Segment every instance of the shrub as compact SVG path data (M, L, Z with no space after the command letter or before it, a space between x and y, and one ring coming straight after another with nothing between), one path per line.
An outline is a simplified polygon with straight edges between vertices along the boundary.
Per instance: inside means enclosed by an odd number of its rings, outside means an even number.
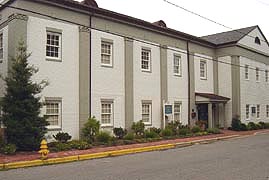
M247 125L243 123L241 123L240 128L241 131L247 131L248 129Z
M108 143L111 139L111 137L109 133L104 131L102 131L96 136L96 140L99 142L104 143Z
M121 139L127 134L127 130L120 127L121 128L115 128L114 127L113 132L117 138Z
M5 144L7 145L2 145L4 146L0 149L1 151L1 153L8 155L10 155L15 154L15 153L17 149L16 145L12 144Z
M261 129L266 129L266 124L264 122L260 122L258 123Z
M4 139L0 134L0 148L2 148L4 146L5 142L4 143Z
M71 149L74 149L83 150L91 148L91 146L88 142L79 140L73 140L69 142L68 143Z
M158 138L159 136L159 134L155 133L157 132L147 130L146 132L145 130L145 138Z
M54 148L53 146L52 151L57 151L55 152L64 151L71 150L72 149L70 145L66 143L56 142Z
M258 129L257 125L253 122L249 122L247 126L248 129L251 130L257 130Z
M133 123L131 128L137 136L143 136L145 130L145 126L143 122L142 121L141 119L140 121L139 121L135 123L136 122Z
M178 121L173 121L169 123L168 122L167 128L171 129L173 133L173 135L176 135L179 128L181 128L182 124Z
M60 142L65 143L73 137L71 136L67 133L61 132L59 132L55 135L52 136L54 137L56 141Z
M265 129L269 129L269 123L265 123Z
M219 134L222 132L217 128L209 128L205 131L208 133L213 134Z
M178 130L178 135L183 136L187 136L185 135L191 134L191 130L188 128L183 128Z
M87 122L84 126L82 130L83 137L89 142L94 142L96 135L99 133L100 125L99 121L96 120L95 117L91 117L93 118L89 118Z
M201 132L201 128L199 126L195 126L191 129L192 133L196 133Z
M173 131L169 128L166 128L162 130L160 134L162 135L160 136L167 137L172 136L173 135Z
M241 129L241 122L239 118L239 116L235 116L232 120L231 129L235 131L240 131Z
M132 133L127 133L124 137L123 139L126 140L134 140L134 134Z
M150 130L148 131L154 132L158 134L160 134L160 133L162 129L160 128L152 127L148 129Z

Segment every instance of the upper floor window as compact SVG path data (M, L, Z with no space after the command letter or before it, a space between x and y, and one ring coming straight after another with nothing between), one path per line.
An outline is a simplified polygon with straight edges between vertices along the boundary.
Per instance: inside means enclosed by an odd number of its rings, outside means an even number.
M202 79L206 79L207 77L207 64L206 60L200 60L200 78Z
M152 114L152 103L150 102L142 102L142 121L146 124L151 124Z
M245 65L245 79L249 79L249 65Z
M55 127L60 127L61 125L61 111L62 113L61 106L62 102L60 98L50 98L45 101L46 112L45 116L47 117L47 121L49 122L49 126L52 127L57 126Z
M3 58L3 33L0 33L0 64L2 62Z
M256 69L256 81L259 81L260 79L260 71L258 67Z
M111 126L113 123L113 100L101 100L101 125L104 126Z
M112 54L113 56L112 51L113 46L112 42L105 41L101 41L101 64L105 66L112 66Z
M55 32L53 32L47 31L47 35L46 52L46 57L50 59L59 60L61 59L61 33Z
M181 56L179 55L174 55L174 74L180 76L181 76Z
M259 37L256 37L255 39L255 43L260 45L261 43Z
M265 70L265 80L267 83L269 78L268 75L268 70Z
M144 71L151 71L151 50L147 49L142 49L141 54L141 69Z

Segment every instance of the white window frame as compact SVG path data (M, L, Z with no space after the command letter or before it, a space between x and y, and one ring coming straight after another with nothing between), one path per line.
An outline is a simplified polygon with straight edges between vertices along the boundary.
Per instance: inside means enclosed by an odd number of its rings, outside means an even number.
M101 127L113 127L114 119L114 101L110 99L101 99L101 105L100 109L101 107L100 114L101 112L100 116L100 119ZM103 105L109 105L110 107L110 112L106 112L104 108L103 110ZM110 116L109 122L104 122L103 116Z
M61 61L62 55L62 33L50 31L46 31L46 59L50 60ZM55 45L53 45L48 43L48 35L53 36L58 36L58 45L53 44ZM48 47L57 48L58 48L58 56L51 56L47 54L48 50Z
M256 111L256 118L259 119L260 119L260 106L261 105L257 104Z
M268 70L265 70L265 82L268 82L269 78L268 74Z
M207 61L203 59L201 59L200 62L199 66L200 68L200 79L206 80L207 78ZM204 69L202 69L202 64L203 66Z
M113 67L113 41L109 40L101 40L101 66L108 67ZM106 61L102 58L105 56L108 56L109 58L109 63L105 63L104 61ZM107 49L103 48L103 45L110 48Z
M182 103L180 102L174 102L174 118L173 117L174 121L177 121L175 118L178 114L179 118L179 120L178 121L181 122L181 116L182 112L181 114L182 110ZM179 111L177 111L176 106L179 105Z
M141 115L142 119L141 117L142 122L146 125L151 125L152 123L152 102L150 101L142 101L141 110ZM146 109L150 110L148 112L144 111L143 107L144 109L147 105L149 107ZM145 121L144 117L147 116L148 116L148 121Z
M4 37L3 36L3 32L0 32L0 63L4 62L3 61L4 55L4 50L3 45L4 41L3 43Z
M260 82L260 70L257 66L256 69L256 82Z
M245 79L248 80L249 80L249 65L245 65Z
M266 110L265 113L266 111L266 117L269 118L269 105L268 104L265 106Z
M52 98L45 98L45 115L43 115L47 117L47 121L49 122L49 117L52 116L58 116L57 124L52 125L50 124L46 127L49 129L61 129L62 123L62 98L56 98L50 97ZM48 104L58 104L58 113L56 112L52 113L48 113ZM51 109L53 109L52 107Z
M146 48L142 48L141 51L141 67L142 71L149 72L151 72L151 49ZM143 62L148 63L148 68L144 68L143 65L145 63ZM147 56L143 55L143 53L147 53L148 54Z
M173 61L173 72L175 76L182 76L182 63L181 56L177 54L174 54Z
M250 119L250 105L248 104L246 104L246 120Z

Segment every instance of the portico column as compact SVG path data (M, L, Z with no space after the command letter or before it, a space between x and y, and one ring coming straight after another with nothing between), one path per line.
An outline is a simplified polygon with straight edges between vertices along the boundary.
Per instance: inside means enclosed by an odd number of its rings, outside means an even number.
M212 110L212 103L209 103L208 106L208 128L212 128L213 127L213 123Z

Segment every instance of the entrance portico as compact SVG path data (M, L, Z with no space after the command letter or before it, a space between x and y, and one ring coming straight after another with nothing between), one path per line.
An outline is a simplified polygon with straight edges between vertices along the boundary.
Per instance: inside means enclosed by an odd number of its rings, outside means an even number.
M211 128L222 125L225 129L227 127L225 113L225 107L226 103L230 100L230 98L209 93L195 93L196 97L196 103L198 114L198 120L206 123L206 128ZM219 115L223 116L223 122L219 122ZM221 113L220 110L219 106L223 106Z

